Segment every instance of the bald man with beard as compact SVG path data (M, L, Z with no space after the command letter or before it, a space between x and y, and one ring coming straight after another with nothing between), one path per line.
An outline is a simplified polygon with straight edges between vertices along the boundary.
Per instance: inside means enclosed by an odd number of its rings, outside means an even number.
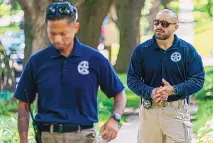
M190 116L188 112L189 97L200 90L203 86L204 82L204 70L201 58L193 46L189 43L179 38L174 33L179 27L177 14L173 11L169 9L163 9L158 12L153 22L154 26L154 36L150 39L141 44L136 47L132 54L127 77L127 85L135 94L141 97L142 101L142 106L140 107L139 120L138 143L191 143L191 136L190 131L191 127Z

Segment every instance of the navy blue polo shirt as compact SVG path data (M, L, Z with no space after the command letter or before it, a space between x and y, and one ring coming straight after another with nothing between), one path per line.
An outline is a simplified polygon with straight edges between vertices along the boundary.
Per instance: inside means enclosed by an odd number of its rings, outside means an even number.
M168 101L175 101L181 99L188 99L189 95L193 94L200 90L203 86L204 82L204 75L205 77L202 61L200 56L192 45L188 43L174 35L174 41L172 46L166 50L161 49L156 42L155 36L151 39L141 44L136 47L132 54L127 76L127 83L129 88L137 95L147 100L151 100L151 94L153 89L157 87L164 86L162 82L162 77L177 89L177 94L168 97Z
M67 58L61 55L57 49L52 45L31 56L23 72L14 96L19 100L27 102L24 92L26 89L30 102L33 102L38 92L38 112L35 118L36 122L45 123L70 123L82 125L91 125L98 121L97 97L98 87L100 86L101 90L110 98L115 96L124 89L124 87L108 60L104 56L94 49L79 42L75 36L74 43L74 49L71 55Z

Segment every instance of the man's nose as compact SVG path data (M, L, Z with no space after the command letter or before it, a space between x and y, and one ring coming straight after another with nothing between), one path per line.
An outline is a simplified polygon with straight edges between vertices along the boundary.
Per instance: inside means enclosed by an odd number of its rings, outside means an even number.
M57 35L54 37L54 43L61 43L62 39L61 36Z

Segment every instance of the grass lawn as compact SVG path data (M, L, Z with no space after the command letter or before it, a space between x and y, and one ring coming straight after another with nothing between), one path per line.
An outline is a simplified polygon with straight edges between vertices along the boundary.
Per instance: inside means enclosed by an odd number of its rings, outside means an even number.
M198 104L198 111L195 116L196 116L196 120L193 123L193 131L196 133L197 137L199 143L210 143L211 139L210 140L210 135L212 132L212 127L209 123L213 116L212 113L213 115L213 67L205 67L206 76L204 85L203 89L194 95L196 99L196 103Z
M207 121L211 119L212 117L213 109L212 105L213 107L213 100L205 100L201 101L197 100L197 103L199 107L198 113L197 111L196 116L196 121L193 122L193 131L196 132L202 127L203 127L206 122Z
M18 25L14 25L10 26L0 27L0 34L1 36L4 32L9 31L20 31L20 29Z

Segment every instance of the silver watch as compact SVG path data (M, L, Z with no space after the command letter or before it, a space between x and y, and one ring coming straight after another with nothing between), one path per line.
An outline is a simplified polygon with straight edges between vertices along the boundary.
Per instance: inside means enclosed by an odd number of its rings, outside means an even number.
M120 122L121 118L121 115L119 113L113 112L115 113L112 113L111 117L117 121Z

